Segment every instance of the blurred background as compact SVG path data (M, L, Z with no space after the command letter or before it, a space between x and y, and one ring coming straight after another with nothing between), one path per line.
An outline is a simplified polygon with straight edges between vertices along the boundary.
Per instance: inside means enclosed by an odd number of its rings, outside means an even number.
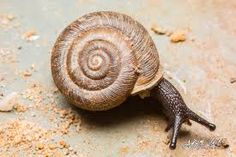
M81 157L100 156L118 156L139 157L162 156L236 156L236 120L236 67L236 1L232 0L225 1L221 0L174 0L122 0L118 1L112 0L59 0L55 1L39 0L35 1L27 0L22 1L12 0L0 0L0 111L0 152L1 156L77 156ZM56 88L52 80L50 68L50 53L54 43L60 32L75 19L87 13L102 10L116 11L127 14L143 24L153 38L159 52L161 63L164 68L165 75L180 91L189 107L202 116L216 124L217 128L215 132L210 132L205 128L193 122L192 126L183 126L176 150L172 151L168 149L168 133L164 132L167 122L158 103L148 99L144 101L137 97L131 97L122 105L110 111L98 113L85 112L68 104Z

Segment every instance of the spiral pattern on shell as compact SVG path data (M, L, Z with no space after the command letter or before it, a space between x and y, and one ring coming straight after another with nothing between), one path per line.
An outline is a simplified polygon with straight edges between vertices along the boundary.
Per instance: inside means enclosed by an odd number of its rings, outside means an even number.
M56 42L52 51L51 64L52 73L55 84L59 89L69 100L73 104L83 109L97 111L110 109L122 103L131 93L135 93L148 88L158 81L159 76L158 73L159 61L158 54L152 40L143 26L135 21L127 15L111 12L95 12L83 16L71 24L61 33ZM146 54L140 54L141 51Z

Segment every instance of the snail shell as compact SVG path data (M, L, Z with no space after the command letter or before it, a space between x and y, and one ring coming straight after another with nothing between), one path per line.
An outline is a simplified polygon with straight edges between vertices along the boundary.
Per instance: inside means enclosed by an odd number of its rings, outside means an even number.
M129 96L149 89L159 82L162 75L159 64L159 58L157 50L152 39L144 27L139 23L126 15L118 13L105 11L107 12L96 12L87 14L78 19L65 28L58 38L52 50L51 63L52 76L57 87L66 97L71 103L83 109L95 111L107 110L115 107L122 103Z

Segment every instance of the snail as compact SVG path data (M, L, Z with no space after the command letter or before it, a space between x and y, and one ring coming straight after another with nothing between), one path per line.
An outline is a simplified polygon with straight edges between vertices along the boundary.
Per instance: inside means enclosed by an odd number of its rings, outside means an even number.
M170 149L176 149L177 137L182 124L186 121L189 125L191 120L200 123L212 131L215 130L216 126L199 116L187 107L182 97L175 87L166 79L163 76L163 72L160 64L158 52L152 39L145 28L139 22L124 14L108 11L97 12L89 13L79 18L64 29L57 39L52 50L51 61L51 68L52 76L56 86L69 102L80 108L91 111L105 111L113 108L121 104L131 95L149 96L161 103L168 120L168 124L165 131L172 129L172 136L170 140Z

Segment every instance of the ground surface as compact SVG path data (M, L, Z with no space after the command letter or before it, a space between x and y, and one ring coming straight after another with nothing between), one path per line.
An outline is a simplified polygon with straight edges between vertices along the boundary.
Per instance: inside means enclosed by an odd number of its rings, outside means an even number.
M22 1L10 0L0 0L0 101L10 95L19 97L15 101L15 109L10 112L0 112L0 151L1 156L90 156L176 156L236 156L236 116L236 84L233 80L236 76L236 2L220 0L181 0L177 1L151 0L126 1L94 0L85 0L69 1L65 0L53 1L40 0L36 1L26 0ZM66 102L63 97L56 89L51 78L50 67L50 52L56 38L63 28L78 17L86 13L100 10L111 10L126 13L141 22L149 31L157 46L166 77L180 90L189 107L198 113L216 124L217 128L215 132L210 132L203 127L195 123L190 127L185 125L182 129L182 134L178 141L177 150L171 151L166 143L168 134L164 132L166 121L157 103L150 100L144 101L135 97L130 99L118 108L107 112L94 114L75 109ZM181 43L172 43L167 35L158 35L151 31L152 25L157 25L172 31L182 30L186 31L186 41ZM214 146L220 143L225 137L228 141L230 147L225 149Z

